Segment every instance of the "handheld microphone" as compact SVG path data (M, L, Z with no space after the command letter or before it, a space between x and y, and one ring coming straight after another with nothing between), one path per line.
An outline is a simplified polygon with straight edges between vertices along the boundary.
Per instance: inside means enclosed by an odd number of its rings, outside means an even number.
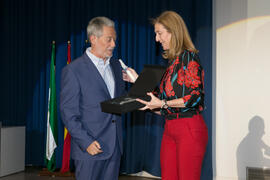
M128 65L127 67L124 63L120 58L119 61L123 69L134 83L136 80L136 79L128 69Z

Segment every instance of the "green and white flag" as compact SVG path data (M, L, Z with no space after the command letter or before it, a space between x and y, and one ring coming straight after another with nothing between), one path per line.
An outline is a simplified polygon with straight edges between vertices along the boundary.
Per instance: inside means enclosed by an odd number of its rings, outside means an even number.
M50 171L54 171L56 167L55 154L54 150L57 146L57 116L56 97L55 77L55 43L53 40L52 47L51 61L50 70L50 82L49 86L48 105L47 124L47 130L46 149L46 161L47 169Z

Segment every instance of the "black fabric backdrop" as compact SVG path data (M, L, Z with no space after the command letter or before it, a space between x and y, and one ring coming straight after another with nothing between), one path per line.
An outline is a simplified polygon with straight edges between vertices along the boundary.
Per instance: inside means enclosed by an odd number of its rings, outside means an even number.
M130 66L140 72L145 64L167 64L161 57L161 48L155 43L153 27L149 24L149 18L155 17L165 10L173 10L177 12L184 18L194 42L200 52L199 54L206 73L205 80L206 100L206 109L204 113L205 120L209 129L209 141L203 166L202 179L208 180L212 178L212 141L211 137L212 127L212 78L212 54L211 50L212 42L212 0L201 1L197 0L129 0L48 0L44 1L28 0L0 0L0 21L1 25L0 32L1 41L0 46L2 87L0 91L1 97L1 120L4 126L11 126L26 125L26 165L44 165L46 130L46 121L51 48L51 41L55 40L57 46L56 53L56 78L57 100L59 104L60 79L61 69L66 65L67 55L67 41L71 39L72 59L80 56L89 44L85 44L86 34L85 30L89 20L96 16L107 16L115 21L118 36L116 49L114 54L115 58L121 58ZM143 170L160 177L159 153L160 143L162 136L164 121L162 117L149 113L135 112L123 115L124 137L125 152L122 158L121 172L135 173ZM58 146L56 152L57 166L61 167L63 144L63 127L58 109Z

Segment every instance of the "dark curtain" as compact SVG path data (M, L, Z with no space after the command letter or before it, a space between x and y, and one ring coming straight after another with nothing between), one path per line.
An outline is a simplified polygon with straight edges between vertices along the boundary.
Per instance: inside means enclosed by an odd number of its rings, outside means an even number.
M161 48L155 42L153 28L149 22L149 18L155 17L165 10L173 10L177 12L184 18L196 47L200 50L199 54L206 73L205 83L206 87L206 108L204 116L209 129L209 143L203 167L202 179L212 179L212 155L211 148L212 144L211 137L212 128L211 124L212 102L212 62L211 52L212 32L212 0L201 1L197 0L186 1L182 0L133 0L129 1L123 0L49 0L45 1L27 0L1 0L0 5L0 21L1 25L0 32L1 41L0 46L2 87L0 92L1 96L1 120L4 126L13 126L26 125L26 165L44 165L45 142L46 136L46 124L50 58L52 40L56 40L56 75L57 103L59 104L60 79L61 69L66 65L67 57L67 41L71 39L71 55L73 59L81 55L89 45L84 41L87 39L85 30L89 20L96 16L108 16L116 22L117 40L117 46L114 54L114 58L121 58L138 72L142 70L144 64L167 64L161 57ZM149 112L134 112L123 115L124 139L125 151L122 158L121 167L121 172L134 173L141 171L145 171L160 177L159 151L164 122L164 118ZM63 125L58 111L58 146L56 151L57 167L61 167L63 144Z

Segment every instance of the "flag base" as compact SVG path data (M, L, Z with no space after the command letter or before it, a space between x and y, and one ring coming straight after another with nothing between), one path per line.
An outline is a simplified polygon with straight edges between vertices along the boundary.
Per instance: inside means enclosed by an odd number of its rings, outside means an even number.
M53 172L50 171L46 168L41 168L43 169L39 172L39 176L44 176L59 177L75 177L75 174L74 173L69 171L64 173L60 172L60 169L57 170Z

